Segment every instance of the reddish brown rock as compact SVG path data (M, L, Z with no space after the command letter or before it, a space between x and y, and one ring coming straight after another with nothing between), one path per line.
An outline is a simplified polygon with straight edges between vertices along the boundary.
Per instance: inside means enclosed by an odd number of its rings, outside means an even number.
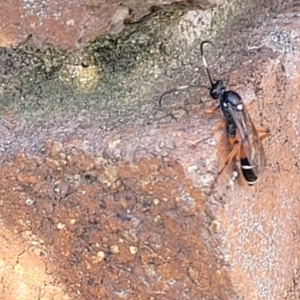
M25 232L21 233L24 236L13 234L2 227L0 239L1 247L0 273L3 280L0 285L2 299L16 299L18 298L26 300L32 299L56 299L67 300L72 299L64 292L62 284L53 284L54 280L51 274L46 273L51 262L44 262L40 259L48 255L46 250L45 252L45 246L42 240L37 237L33 237ZM41 287L36 285L37 281L41 283L47 288L43 288L42 298L41 297ZM20 294L20 282L22 282L22 291ZM30 244L27 243L29 239Z
M161 1L113 0L78 0L74 1L64 0L51 1L35 0L36 1L28 0L21 1L15 0L8 0L1 3L0 20L0 26L1 30L0 41L0 47L14 47L29 41L39 48L43 48L46 46L53 46L65 49L70 49L85 46L88 42L92 41L98 36L106 34L115 34L121 32L124 27L124 21L137 21L146 15L150 14L152 7L162 7ZM179 3L189 5L190 9L194 8L199 8L206 9L223 3L225 1L219 0L210 1L206 0L201 0L193 1L192 5L184 0L167 0L162 4L167 5Z
M226 136L222 128L212 137L213 126L221 117L220 112L210 117L203 112L207 106L215 105L215 101L185 105L185 114L176 115L176 120L166 121L168 115L178 112L178 106L163 106L164 119L151 123L130 121L118 124L113 129L100 131L98 122L84 123L93 111L84 111L72 118L65 114L63 122L40 125L33 125L18 114L13 131L4 130L1 139L10 141L8 150L2 147L0 173L1 237L0 250L5 259L0 260L1 283L0 287L4 300L18 299L20 289L24 300L39 298L50 299L172 299L289 299L299 299L299 262L299 196L300 174L299 170L300 142L299 133L300 47L298 42L300 23L298 15L286 14L265 22L258 28L230 38L230 46L224 46L221 52L226 58L225 63L220 59L220 69L237 62L231 70L228 84L241 94L246 104L254 102L250 113L255 124L268 126L272 132L264 144L268 165L255 186L249 188L240 176L234 183L230 182L234 165L230 165L219 179L215 193L208 195L210 186L229 151ZM0 121L5 124L7 115L3 114ZM33 134L36 141L40 144L33 148ZM242 38L245 34L250 40L246 43ZM22 124L22 130L18 130L18 124ZM224 41L229 40L224 33Z

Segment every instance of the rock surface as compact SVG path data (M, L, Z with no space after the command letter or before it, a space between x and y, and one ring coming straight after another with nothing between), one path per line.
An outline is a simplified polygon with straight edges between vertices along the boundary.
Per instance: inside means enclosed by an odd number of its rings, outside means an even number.
M71 83L80 87L93 72L94 65L84 66L72 65L71 70L84 75L77 77L58 94L56 88L61 82L67 68L57 69L39 55L22 52L4 52L2 62L0 138L1 163L0 200L1 244L0 272L1 276L0 291L3 300L22 299L240 299L299 299L299 167L299 61L299 15L288 11L268 17L255 8L244 12L248 16L234 14L234 22L213 40L218 46L214 52L206 51L215 78L225 78L227 85L241 94L246 104L253 103L250 112L255 124L269 127L272 133L264 143L268 166L254 187L248 187L240 177L234 182L230 181L234 165L230 165L219 179L216 191L209 196L208 191L229 150L223 129L213 134L212 126L222 118L218 112L211 116L205 114L204 109L215 105L204 88L170 95L164 99L162 109L158 109L156 92L192 81L191 74L197 73L201 84L207 84L206 74L197 59L200 34L192 40L190 36L192 29L182 32L183 20L193 21L214 20L200 12L183 16L179 22L169 26L183 43L176 52L177 43L164 57L168 45L162 43L151 49L153 56L158 52L159 61L164 61L165 67L162 72L154 59L142 59L142 72L138 63L118 77L111 77L107 70L119 71L121 58L117 55L118 65L112 64L112 60L104 64L98 80L109 78L123 79L109 82L112 87L107 101L102 80L100 87L89 87L98 97L89 92L70 92ZM123 94L119 94L119 83L124 81ZM37 77L30 76L33 64ZM169 57L182 64L179 69ZM15 81L21 73L24 81Z
M39 0L8 0L1 3L0 20L0 26L1 30L0 41L0 47L14 47L29 42L37 47L42 48L49 46L53 46L65 49L72 49L85 46L89 42L101 35L118 33L123 30L125 21L132 22L138 21L145 16L151 13L151 8L162 8L174 4L173 8L179 5L188 7L189 9L198 8L206 9L223 3L225 0L216 0L212 1L204 0L200 0L192 1L192 4L185 0L149 0L145 1L129 0L78 0L74 1L64 0L49 1Z

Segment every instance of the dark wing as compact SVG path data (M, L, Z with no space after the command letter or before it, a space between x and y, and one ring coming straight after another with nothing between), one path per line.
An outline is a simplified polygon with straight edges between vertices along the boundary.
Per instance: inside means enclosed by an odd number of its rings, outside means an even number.
M256 176L265 169L265 155L261 141L253 123L250 116L245 108L241 111L236 111L228 102L228 110L234 121L240 135L244 150L248 160L251 165Z

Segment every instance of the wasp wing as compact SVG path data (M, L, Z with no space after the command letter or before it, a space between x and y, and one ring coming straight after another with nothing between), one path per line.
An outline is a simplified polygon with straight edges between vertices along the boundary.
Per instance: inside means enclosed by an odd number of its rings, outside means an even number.
M238 111L228 102L228 110L233 119L238 130L240 136L243 149L250 164L253 168L253 171L256 176L265 169L265 156L262 144L258 134L252 121L250 116L245 108L239 111Z

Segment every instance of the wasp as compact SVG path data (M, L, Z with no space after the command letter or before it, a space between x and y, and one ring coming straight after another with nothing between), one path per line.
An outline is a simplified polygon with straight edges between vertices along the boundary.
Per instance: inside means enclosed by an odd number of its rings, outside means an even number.
M247 183L251 186L255 184L259 176L263 171L265 169L266 161L265 153L262 144L262 140L266 138L269 134L270 130L262 127L255 127L240 95L236 92L231 90L227 90L223 81L219 80L213 81L203 51L203 46L208 43L214 45L208 41L203 41L200 46L200 49L203 63L205 68L211 85L210 89L210 95L213 99L218 100L218 106L209 112L215 111L220 108L223 114L224 120L218 123L215 130L221 126L225 126L231 147L231 150L227 157L223 166L219 171L214 183L222 173L228 164L232 162L235 158L239 163L243 176Z

